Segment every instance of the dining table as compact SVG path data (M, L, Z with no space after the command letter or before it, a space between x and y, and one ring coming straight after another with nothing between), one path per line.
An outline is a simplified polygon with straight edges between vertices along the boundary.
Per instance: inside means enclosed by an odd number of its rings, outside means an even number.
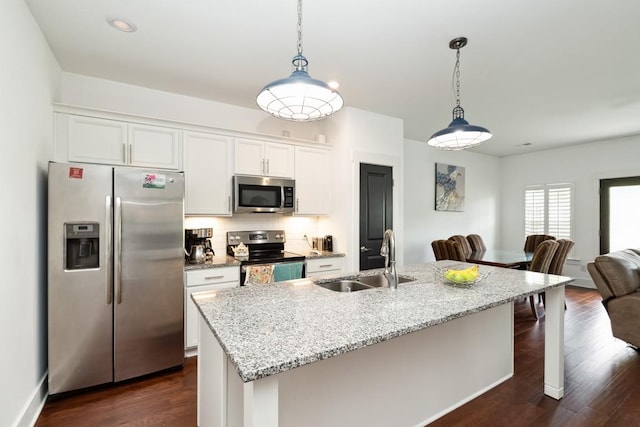
M502 249L488 249L480 251L474 251L467 257L466 262L487 265L508 268L527 269L533 257L533 252L525 252L524 250Z

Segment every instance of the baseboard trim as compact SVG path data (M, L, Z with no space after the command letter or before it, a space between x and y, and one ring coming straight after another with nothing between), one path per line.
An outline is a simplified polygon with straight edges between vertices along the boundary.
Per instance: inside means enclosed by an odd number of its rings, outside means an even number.
M21 416L15 426L16 427L31 427L35 426L37 420L43 408L48 396L48 372L45 372L37 387L33 392L30 400L24 408Z

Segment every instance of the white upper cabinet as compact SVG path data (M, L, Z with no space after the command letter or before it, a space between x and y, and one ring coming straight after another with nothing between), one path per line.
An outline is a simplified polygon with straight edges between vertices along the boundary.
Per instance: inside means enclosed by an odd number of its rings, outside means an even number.
M231 153L233 138L220 135L196 132L185 131L183 135L184 149L185 195L185 214L190 215L221 215L226 216L231 215Z
M292 178L294 175L294 146L285 144L274 143L257 140L237 138L235 142L235 173L244 175L267 176Z
M129 151L128 164L132 166L155 167L160 168L177 169L181 169L181 154L180 131L176 129L133 123L128 124L128 145Z
M266 175L280 177L285 177L289 178L293 177L295 172L294 168L295 152L295 147L290 145L273 143L265 143Z
M68 160L81 162L102 163L117 165L126 165L127 122L125 122L80 116L72 116L62 115L61 120L61 131L63 131L65 119L68 120Z
M57 143L58 160L157 168L178 170L182 168L182 152L180 130L166 127L134 123L124 121L59 113L57 117Z
M326 215L330 213L330 179L326 176L330 166L330 151L324 149L320 149L298 146L295 149L295 168L296 196L295 213L302 215Z

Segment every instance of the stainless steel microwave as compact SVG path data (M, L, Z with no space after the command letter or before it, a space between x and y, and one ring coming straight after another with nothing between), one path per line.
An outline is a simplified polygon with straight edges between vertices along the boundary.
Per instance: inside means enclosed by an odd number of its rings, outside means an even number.
M278 178L263 177L240 175L235 175L232 180L233 184L233 198L234 212L239 213L294 213L295 199L295 180Z

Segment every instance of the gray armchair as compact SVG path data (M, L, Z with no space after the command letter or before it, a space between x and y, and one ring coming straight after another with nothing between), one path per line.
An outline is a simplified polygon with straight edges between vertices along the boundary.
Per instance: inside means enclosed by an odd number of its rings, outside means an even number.
M613 336L622 340L637 348L640 346L640 249L625 249L596 257L594 261L587 264L587 268L595 284L603 299L603 304L610 319Z

